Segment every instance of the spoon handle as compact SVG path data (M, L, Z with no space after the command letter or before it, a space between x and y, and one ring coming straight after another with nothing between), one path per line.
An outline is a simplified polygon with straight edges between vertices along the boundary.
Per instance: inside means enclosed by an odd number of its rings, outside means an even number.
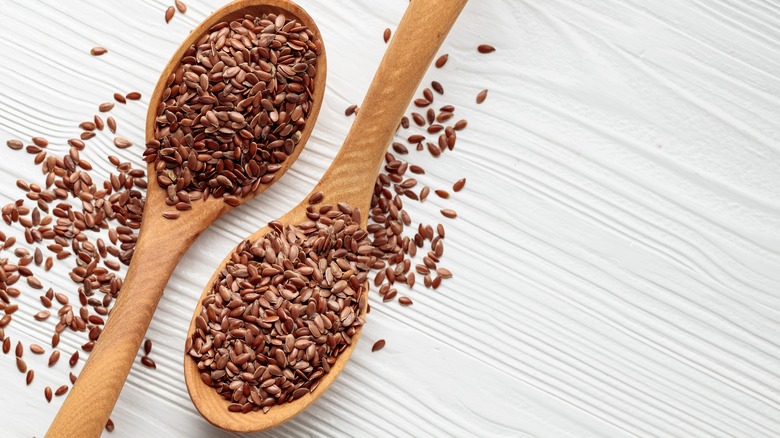
M331 165L313 191L329 194L338 194L338 199L328 199L327 202L343 202L359 207L363 213L363 225L367 216L377 174L388 146L401 119L439 48L466 3L466 0L412 0L391 40L353 124L339 152Z
M153 181L149 186L145 211L133 259L122 284L121 291L104 328L81 373L46 434L48 438L99 437L111 413L138 352L150 322L167 283L177 263L199 234L210 223L226 209L224 202L200 204L198 214L184 215L176 221L162 219L162 212L166 207L164 201L165 194Z

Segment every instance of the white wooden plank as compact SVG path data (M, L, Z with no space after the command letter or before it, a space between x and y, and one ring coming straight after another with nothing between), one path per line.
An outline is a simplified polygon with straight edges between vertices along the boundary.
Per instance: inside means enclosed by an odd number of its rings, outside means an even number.
M411 308L382 303L372 294L372 312L362 341L340 381L309 410L267 436L774 436L780 428L780 349L776 340L780 332L780 108L778 67L780 7L769 1L654 2L597 0L591 2L484 0L470 2L441 51L451 54L446 68L429 70L424 83L439 79L446 88L438 102L454 104L469 123L453 152L436 159L418 153L409 158L429 171L417 180L434 188L449 188L457 178L468 177L466 189L447 202L434 197L411 207L415 221L443 222L438 209L451 206L460 214L448 222L444 264L456 274L436 292L416 287ZM55 153L66 152L65 141L115 92L142 91L144 100L114 109L122 135L141 144L146 104L160 71L177 45L220 1L193 1L166 26L162 14L169 4L158 0L127 2L5 0L0 15L0 72L0 140L45 135ZM181 372L184 333L194 304L214 267L238 240L296 204L322 175L350 126L342 110L360 100L383 53L382 30L396 25L407 2L300 0L322 29L328 54L328 91L314 135L291 171L271 190L219 221L197 241L175 272L149 332L158 369L134 368L113 415L117 428L111 436L235 436L213 428L196 413L187 396ZM37 379L27 388L11 357L0 357L3 436L42 436L62 399L45 404L42 388L67 382L66 359L53 368L27 353ZM38 294L25 289L17 317L6 332L15 339L46 344L54 322L37 323ZM2 148L0 203L18 198L14 180L41 178L29 155ZM100 158L109 152L140 165L140 149L115 150L103 133L82 152L104 174L111 166ZM41 276L46 284L75 295L64 264ZM68 354L85 340L67 333L61 347ZM491 55L476 54L476 44L489 41L499 49ZM380 337L388 340L384 350L371 354L370 345ZM87 52L98 44L111 51L98 59ZM481 88L491 90L483 106L473 102Z

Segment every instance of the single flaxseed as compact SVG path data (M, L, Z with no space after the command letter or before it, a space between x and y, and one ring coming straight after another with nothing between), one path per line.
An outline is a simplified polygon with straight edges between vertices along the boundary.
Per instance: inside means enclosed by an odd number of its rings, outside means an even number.
M109 51L105 48L101 47L97 46L99 47L93 47L90 51L91 55L94 56L100 56L108 52Z
M386 28L384 31L383 36L384 42L386 43L390 40L391 36L391 30L390 28Z
M152 369L156 369L156 364L153 359L147 356L143 356L141 359L141 363L145 366Z
M20 150L24 148L24 144L20 141L11 139L13 140L8 140L6 143L8 147L14 150Z
M483 90L482 90L477 94L476 101L477 104L480 104L484 102L487 96L489 90L485 89Z
M56 350L53 350L48 360L48 366L51 367L55 365L59 359L60 357L60 351L55 349Z
M113 141L115 146L121 149L127 148L133 145L133 143L124 137L118 136L119 137L115 137Z
M55 396L61 396L67 393L69 388L69 386L67 385L61 385L61 386L57 388L57 389L54 393Z
M167 210L162 213L162 216L166 219L175 219L179 218L180 214L180 212L175 210Z
M179 12L183 14L186 13L187 9L187 7L185 3L183 1L179 0L175 0L175 5L178 11Z
M112 133L116 133L116 129L117 125L116 126L116 121L112 116L108 116L110 117L107 117L106 123L109 129Z
M491 53L495 51L496 49L492 45L486 44L480 44L477 48L478 52L484 54Z
M435 67L438 68L442 68L446 63L448 59L448 54L444 54L437 58L435 62Z
M316 192L310 196L308 202L313 205L316 204L320 203L324 198L324 194L321 192Z
M442 215L448 218L456 218L457 216L457 214L455 210L449 209L442 209L441 212Z
M384 339L380 339L373 344L372 348L372 352L375 352L382 349L385 346L386 342Z
M72 355L69 360L69 364L71 368L76 367L74 366L78 363L79 357L79 352L77 351L75 351Z
M448 199L450 196L449 192L448 192L444 190L438 189L439 190L435 190L436 195L444 199Z
M169 23L172 19L175 14L176 10L173 6L170 6L166 9L165 14L165 19L166 23Z

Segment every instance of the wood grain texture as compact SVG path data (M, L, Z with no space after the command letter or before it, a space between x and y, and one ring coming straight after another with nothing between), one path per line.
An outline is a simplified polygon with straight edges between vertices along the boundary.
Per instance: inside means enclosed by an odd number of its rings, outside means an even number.
M591 2L482 0L469 3L440 51L451 55L444 69L430 69L422 84L438 79L446 89L435 105L452 104L469 123L452 155L409 157L429 171L417 180L434 188L447 188L460 177L469 178L465 189L447 202L433 197L414 207L414 223L443 221L438 209L452 207L460 216L447 224L447 246L443 262L456 276L435 292L421 289L408 292L415 302L409 309L371 297L372 310L358 346L339 380L303 414L262 436L548 436L552 437L705 436L774 437L780 428L779 331L780 327L780 155L779 9L774 2L729 0L662 2L595 0ZM143 102L114 108L122 136L142 144L146 103L169 56L197 23L225 1L189 1L189 11L164 24L165 1L108 3L95 0L26 2L7 0L0 15L0 51L4 56L0 94L0 141L44 134L58 154L67 151L63 141L78 133L77 126L117 91L142 91ZM297 162L277 185L223 217L191 247L172 276L149 331L157 371L134 366L112 416L117 426L111 437L160 436L229 437L203 420L188 400L183 378L182 347L194 304L218 261L243 237L294 207L313 188L340 147L353 119L343 116L346 106L360 102L385 49L382 30L395 27L408 1L345 2L299 1L320 26L328 51L328 86L317 127ZM4 435L42 436L62 400L45 403L42 387L67 383L67 364L47 368L43 360L28 359L37 376L27 388L11 357L0 357ZM50 332L31 318L38 309L37 295L25 289L10 333L15 339L46 344ZM39 178L29 156L3 148L0 181L9 188L16 178ZM140 166L140 148L116 150L102 133L83 153L106 175L112 167L99 157L109 151ZM73 292L64 265L42 276L45 285ZM68 332L60 345L69 354L84 341ZM497 46L494 54L480 56L474 48L482 42ZM473 99L483 87L491 90L485 103L476 106ZM385 349L371 354L370 345L379 338L388 339ZM14 189L0 191L2 204L21 195ZM94 59L87 52L98 44L110 53Z

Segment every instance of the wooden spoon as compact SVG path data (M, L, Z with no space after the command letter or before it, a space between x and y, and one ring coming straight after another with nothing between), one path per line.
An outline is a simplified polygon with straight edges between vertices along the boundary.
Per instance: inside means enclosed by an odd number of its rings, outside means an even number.
M323 192L324 202L330 204L344 202L362 211L361 226L365 228L375 181L387 147L400 120L433 58L467 0L413 0L409 5L390 43L363 102L355 121L336 158L312 192ZM227 410L229 402L220 396L215 389L203 383L196 362L185 353L184 364L186 384L193 403L207 421L218 427L237 432L251 432L263 430L276 426L298 414L322 395L338 376L347 362L359 338L359 330L352 338L352 344L342 352L328 374L322 377L316 390L292 402L274 406L267 412L234 413ZM285 225L295 225L307 221L308 196L278 221ZM190 338L195 331L195 319L200 313L202 299L211 292L212 284L230 257L229 255L217 269L207 285L194 313L188 332ZM265 226L248 238L255 241L271 230ZM365 309L361 309L361 316L365 316Z
M181 257L201 233L218 218L233 208L220 199L199 200L192 203L192 210L183 212L177 220L169 220L162 217L162 212L173 209L165 204L166 192L157 184L154 162L148 166L148 188L141 229L131 264L125 277L121 292L101 335L71 391L47 432L47 437L99 437L116 402L168 280ZM297 158L313 130L325 90L326 60L320 32L313 20L302 8L288 0L237 0L217 10L192 31L173 56L162 73L152 96L146 120L146 140L153 139L156 110L170 74L174 72L188 47L209 31L216 23L241 17L247 14L282 13L289 18L296 18L310 29L322 49L317 61L317 73L309 118L298 144L269 183L260 185L255 192L240 199L242 203L265 190L282 176Z

